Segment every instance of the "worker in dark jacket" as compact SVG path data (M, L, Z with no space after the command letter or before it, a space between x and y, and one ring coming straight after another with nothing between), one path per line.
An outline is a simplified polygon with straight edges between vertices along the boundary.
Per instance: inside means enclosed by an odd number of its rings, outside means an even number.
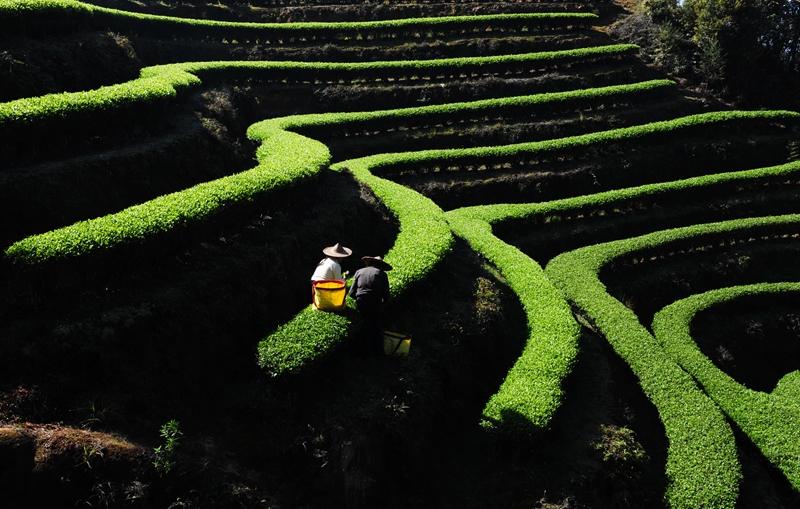
M356 300L356 306L364 320L364 328L362 339L364 348L369 355L382 355L383 349L382 308L384 303L388 301L390 297L388 275L385 273L393 268L383 260L380 256L363 256L362 260L366 266L355 272L348 294Z

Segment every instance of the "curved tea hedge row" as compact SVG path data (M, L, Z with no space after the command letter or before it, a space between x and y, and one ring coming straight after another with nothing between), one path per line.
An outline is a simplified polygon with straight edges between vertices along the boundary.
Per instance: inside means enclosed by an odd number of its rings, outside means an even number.
M392 182L375 177L369 172L371 157L341 162L331 168L338 171L350 171L358 180L371 188L373 192L400 222L400 230L393 246L384 258L394 269L388 273L392 300L400 297L410 286L426 277L451 250L453 241L452 233L444 218L443 211L430 200L415 192ZM354 324L360 323L360 316L353 311L353 300L348 298L348 308L341 314L318 311L309 305L288 322L277 329L259 342L257 358L259 366L274 376L300 370L327 355L353 332Z
M498 31L520 31L549 30L568 27L587 28L599 17L591 13L524 13L437 17L355 22L309 22L263 23L218 21L146 14L107 8L72 0L0 0L0 35L45 34L51 31L72 31L91 27L100 30L110 30L144 36L168 39L190 39L209 42L222 41L245 43L276 44L307 42L316 44L330 42L351 42L370 39L415 39L433 36L437 37Z
M92 10L90 6L81 2L66 0L0 0L0 39L28 33L39 34L53 34L71 32L88 28L92 20Z
M598 275L602 268L619 257L656 248L666 251L674 243L719 242L739 232L748 237L761 228L772 234L798 231L800 216L793 215L764 218L750 218L718 223L702 224L662 231L627 239L590 246L559 255L546 266L546 273L553 283L565 292L568 299L586 312L616 351L627 362L639 379L642 389L657 408L669 439L667 474L669 482L666 497L670 507L735 507L741 474L732 432L720 410L685 371L664 350L631 310L608 294Z
M259 184L248 184L246 188L264 190L265 165L283 166L284 172L305 171L298 168L306 162L290 160L290 154L310 153L316 149L297 149L310 141L284 131L288 129L301 130L309 126L329 128L353 125L362 127L377 120L392 120L400 124L409 120L471 116L485 108L489 111L510 108L518 110L523 107L573 101L592 101L657 90L672 84L668 81L660 80L638 84L599 88L578 92L568 92L417 108L409 108L369 113L307 115L268 120L251 126L247 133L250 138L264 143L259 150L260 166L254 170L171 194L106 217L84 222L21 240L5 251L14 264L30 266L53 260L76 257L98 249L109 249L119 245L145 242L150 237L165 233L174 224L201 224L236 201L232 198L221 199L217 196L239 196L246 200L252 199L251 195L235 189L240 180L254 178ZM4 112L22 122L40 122L49 116L57 117L73 110L70 96L59 95L40 98L22 103L31 106L30 110L12 107L19 101L0 105L0 119ZM176 90L170 88L170 83L179 83L183 86L192 86L198 78L192 73L180 71L178 67L168 66L166 72L154 72L141 80L153 80L166 95ZM110 116L118 103L136 104L141 98L133 94L127 96L110 94L118 101L107 101L105 95L97 94L84 102L86 116L94 108L106 108ZM396 157L388 154L375 163L377 167L384 166L384 161ZM270 160L272 151L278 155L278 159ZM312 163L317 170L325 163ZM200 206L199 202L217 204L212 207L207 204ZM125 87L126 91L138 89Z
M452 248L453 238L452 233L444 217L444 211L433 202L419 193L390 181L374 176L371 171L384 155L380 154L362 158L343 161L331 166L332 171L350 171L356 179L368 186L388 209L392 211L400 221L400 231L394 245L384 258L395 268L390 272L391 296L396 296L410 286L424 279L428 274Z
M441 76L480 75L507 72L511 69L527 72L544 67L590 59L617 57L634 52L639 47L632 45L612 45L592 48L484 57L468 57L441 59L344 63L330 62L254 61L194 62L154 66L141 69L140 78L126 83L104 87L91 91L53 94L0 103L0 137L7 141L0 149L0 153L15 151L16 140L25 146L31 138L47 144L47 138L57 138L123 131L133 123L148 123L182 90L200 85L242 79L267 82L350 83L389 80L436 78Z
M297 132L309 136L340 137L391 128L417 129L440 123L449 124L477 120L484 121L501 118L505 120L541 113L608 106L617 103L656 97L675 87L675 81L660 79L629 84L509 97L387 110L378 110L359 112L307 114L282 117L265 121L275 123L280 128Z
M0 149L0 154L14 150L17 142L26 146L31 138L41 144L47 144L49 140L65 136L87 136L127 130L134 124L143 124L158 119L171 100L175 99L179 91L200 85L201 79L178 68L170 68L124 83L103 87L89 91L57 93L0 103L0 136L6 141Z
M544 202L511 204L498 204L467 207L447 212L448 219L453 215L466 215L494 225L513 220L528 219L535 217L548 218L557 218L559 222L572 220L592 214L601 215L625 208L630 204L645 199L662 203L680 202L684 191L702 192L708 196L713 196L733 185L743 188L749 184L757 185L776 181L797 180L800 176L800 160L788 163L762 168L699 176L675 181L661 182Z
M143 77L164 69L177 67L187 72L196 73L202 78L217 75L216 79L234 80L239 78L266 82L329 83L334 84L391 81L396 82L422 80L453 79L494 75L507 76L534 72L559 66L566 66L589 61L600 61L630 56L638 52L639 46L628 44L612 44L601 46L530 53L467 57L361 62L317 62L261 61L192 62L161 65L143 69Z
M628 202L645 198L660 200L670 194L678 195L686 189L701 190L710 195L715 194L715 188L739 182L798 178L800 174L800 161L773 167L697 177L678 181L653 184L541 203L501 204L467 207L446 212L445 216L456 234L466 240L470 246L498 267L522 302L528 316L530 332L528 345L499 390L491 399L484 410L485 425L494 427L513 436L529 436L545 429L562 398L560 383L571 370L575 357L578 329L568 304L543 273L539 264L528 256L497 238L492 232L492 226L508 220L557 215L563 218L582 215L590 210L600 212L622 207Z
M226 212L314 176L330 163L330 155L326 145L290 132L270 132L257 151L258 166L248 171L200 184L184 190L159 197L148 202L130 207L117 213L76 223L66 227L26 238L6 248L5 255L16 267L25 268L127 246L139 245L196 228Z
M108 29L150 37L263 44L332 43L350 43L368 40L410 40L505 32L525 32L542 31L566 28L588 28L598 17L590 13L522 13L399 19L375 21L331 22L246 23L203 20L150 15L93 7L94 25L100 29Z
M484 409L482 425L497 429L506 435L517 438L528 438L546 429L563 401L562 381L572 370L577 356L580 327L574 318L570 307L562 295L545 276L541 266L522 252L498 239L492 234L490 224L472 210L462 209L445 214L454 232L468 242L470 246L498 268L520 300L528 320L529 336L523 352L509 372L498 391L490 399Z
M725 288L694 295L676 302L664 308L654 316L652 327L654 335L669 355L677 361L700 385L703 389L753 442L773 465L782 471L796 489L800 489L800 442L798 438L797 427L800 422L800 409L796 384L793 390L786 390L790 382L781 383L783 390L777 390L770 394L749 389L740 384L713 364L700 350L692 338L690 326L694 316L699 312L724 302L732 301L746 295L757 295L781 293L796 301L800 296L800 282L786 283L767 283Z
M380 167L375 168L379 175L388 177L399 173L467 169L509 164L528 165L545 159L573 157L592 151L594 155L613 149L618 151L637 147L644 143L664 143L690 135L708 133L724 124L742 125L777 122L796 124L800 119L800 113L789 111L741 111L734 110L691 115L674 119L562 138L497 146L456 149L433 149L414 152L397 153L385 158Z
M449 212L447 216L450 226L503 271L528 312L531 334L528 348L509 374L502 388L490 401L484 413L487 425L496 426L513 435L529 436L545 428L559 405L562 396L560 386L562 380L570 371L576 354L577 326L566 303L547 281L536 262L491 235L487 217L497 220L508 216L507 209L533 209L543 213L602 204L699 186L708 186L740 180L791 174L800 171L800 162L772 168L701 177L673 183L664 183L541 204L488 206ZM301 115L267 120L254 125L251 129L294 129L302 131L310 125L330 129L338 125L349 127L349 122L370 122L377 118L384 121L427 113L438 114L451 106L443 106L345 114L338 113ZM285 356L273 352L282 342L295 343L301 337L310 347L308 356L301 357L303 363L319 354L315 340L297 331L310 330L303 325L310 308L260 344L260 363L276 373L282 372L277 360L294 369L296 359L286 360ZM339 163L333 169L350 168L359 179L372 187L389 186L393 191L378 194L384 202L397 194L419 195L403 187L373 176L369 171L401 156L412 156L417 153L381 154ZM421 277L440 260L437 254L417 266L423 268L415 278ZM402 272L393 270L393 288L404 288L408 281ZM414 259L418 254L412 242L410 248L399 260ZM431 240L424 235L414 241L430 246ZM434 231L432 225L419 228L420 233ZM391 254L397 256L401 242L400 237ZM336 337L339 341L347 333L343 329ZM409 198L411 203L421 199L425 204L426 198ZM542 313L542 305L554 313ZM391 210L397 210L398 206L387 203ZM287 350L302 348L293 344ZM430 217L437 217L441 212L437 210ZM312 336L320 337L316 331Z

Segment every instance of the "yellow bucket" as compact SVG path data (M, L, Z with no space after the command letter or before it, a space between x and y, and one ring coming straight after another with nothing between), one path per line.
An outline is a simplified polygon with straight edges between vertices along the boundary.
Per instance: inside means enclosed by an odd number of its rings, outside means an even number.
M313 304L315 308L325 311L339 311L345 308L346 296L346 282L342 280L320 280L313 283Z
M411 335L402 332L384 331L384 353L388 356L399 356L408 355L410 349Z

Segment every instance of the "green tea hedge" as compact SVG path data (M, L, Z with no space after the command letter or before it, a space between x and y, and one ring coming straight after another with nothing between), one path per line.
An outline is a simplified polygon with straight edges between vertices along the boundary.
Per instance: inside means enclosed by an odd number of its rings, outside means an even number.
M214 42L221 41L243 43L281 44L313 43L318 44L335 42L340 44L371 39L411 40L428 38L432 36L443 37L502 30L518 32L553 29L574 26L582 28L590 26L598 17L590 13L525 13L439 17L347 22L308 22L262 23L231 22L171 17L134 13L92 6L93 24L99 29L106 29L152 37L186 39Z
M192 62L148 67L141 70L139 79L90 91L52 94L0 103L0 135L6 142L0 148L0 157L20 156L19 152L33 143L46 144L54 140L67 141L93 135L124 131L134 124L145 124L157 118L180 91L203 84L221 83L239 79L272 82L350 82L431 77L467 74L504 73L511 69L526 71L540 67L589 58L614 57L629 53L638 47L630 45L614 45L585 49L487 57L471 57L425 60L341 63L329 62L254 61L213 62Z
M699 177L673 182L660 183L541 203L511 204L498 204L463 208L447 212L446 217L455 233L466 240L477 251L498 267L519 297L527 313L531 332L526 350L509 373L505 382L484 409L485 424L515 436L535 434L545 428L561 401L560 383L571 370L575 357L578 329L569 307L560 293L554 290L536 262L512 246L507 245L492 234L491 226L508 220L556 214L567 216L580 214L591 208L603 210L623 206L627 202L649 196L653 198L679 193L687 189L705 189L705 193L713 194L716 187L737 182L792 178L800 175L800 161L779 166Z
M0 39L21 36L38 36L72 32L89 28L92 21L92 8L85 3L69 0L0 0Z
M356 179L370 187L374 193L399 220L400 230L393 246L383 258L394 267L389 273L391 299L397 299L411 285L424 279L452 249L453 237L442 210L427 198L405 187L373 176L369 170L371 162L381 157L367 158L344 161L332 167L336 171L350 171ZM274 376L299 371L325 357L350 336L360 322L359 315L353 311L353 301L348 297L348 308L341 314L318 311L310 305L299 313L291 320L277 329L258 343L257 356L258 365Z
M448 212L448 219L451 214L464 214L475 217L494 225L508 221L532 218L536 216L544 218L556 217L561 221L573 219L589 213L598 214L605 214L645 199L662 202L662 200L679 202L685 191L701 192L708 196L713 196L731 186L763 185L769 182L782 182L788 180L796 180L800 175L800 160L788 163L769 167L699 176L675 181L663 182L544 202L511 204L497 204L468 207Z
M381 201L400 221L400 231L394 244L384 258L394 268L389 274L392 296L398 295L411 285L425 278L451 250L453 241L452 233L444 217L444 212L434 202L413 190L375 176L371 172L371 168L380 161L384 154L343 161L332 166L332 170L341 171L348 170L361 182L367 185Z
M572 370L577 356L580 328L572 315L571 308L562 295L547 279L541 266L522 252L498 239L492 234L490 224L480 217L480 209L462 209L448 212L446 216L455 233L466 240L474 249L497 267L519 298L527 316L529 335L524 351L508 373L497 393L492 396L483 411L483 425L488 428L495 428L514 439L525 439L539 434L548 427L563 399L562 381Z
M765 283L719 289L691 296L667 306L654 316L652 327L654 336L664 348L700 385L703 389L755 444L769 461L785 475L795 489L800 490L800 443L798 439L797 426L800 421L800 401L798 397L798 372L788 375L771 394L747 389L721 370L701 352L691 335L691 322L695 315L714 306L750 295L785 294L787 299L797 300L800 296L800 282L789 283Z
M265 82L331 83L335 84L383 81L406 81L492 75L511 75L532 72L557 66L595 60L615 59L634 54L639 50L639 46L628 44L615 44L565 50L491 56L444 58L435 59L356 62L245 61L193 62L161 65L143 69L143 76L158 73L163 69L175 68L198 75L202 79L211 79L217 82L227 80L245 79Z
M456 123L464 121L494 119L500 118L505 120L540 113L609 106L615 103L651 98L673 88L676 84L670 80L651 80L636 83L567 91L508 97L395 109L358 112L309 114L282 117L264 121L275 123L281 128L294 131L312 137L342 137L350 134L389 128L396 129L402 127L412 129L440 123Z
M12 154L18 151L17 145L27 146L32 142L44 145L63 139L84 138L105 133L123 131L136 124L144 124L158 120L169 103L176 98L178 92L201 84L199 77L176 68L166 68L157 73L147 73L138 79L89 91L58 93L0 103L0 135L5 141L0 150L0 154Z
M691 115L669 120L563 138L498 146L457 149L435 149L413 152L399 153L385 159L379 168L375 168L376 173L382 176L391 176L406 171L417 172L449 170L478 167L490 168L494 165L513 164L525 165L548 159L563 157L575 157L589 153L597 156L609 151L620 151L633 149L645 144L665 143L690 136L699 136L717 129L723 125L736 125L754 127L768 123L796 125L800 122L800 113L789 111L746 111L734 110Z
M348 298L348 306L341 312L327 312L315 309L312 304L302 310L288 322L282 325L259 342L257 349L257 364L267 372L275 377L298 371L323 359L329 355L347 338L351 336L361 322L360 317L353 307L352 300Z
M574 27L587 28L599 17L591 13L523 13L437 17L355 22L300 22L276 23L231 22L156 15L113 9L72 0L0 0L0 35L21 34L44 35L48 33L74 31L91 27L98 30L109 30L149 37L187 39L212 42L228 42L274 44L309 42L320 43L336 41L343 42L370 39L407 39L424 38L429 35L446 36L498 30L527 31Z
M688 244L707 243L712 245L739 233L747 237L762 229L765 235L778 235L796 231L800 225L800 215L752 218L718 223L702 224L657 232L633 238L590 246L559 255L546 266L546 275L566 294L567 298L586 313L620 356L626 361L639 379L643 390L657 408L669 440L667 475L669 482L666 497L670 507L735 507L741 474L732 432L719 408L696 384L693 378L669 356L631 310L609 295L599 277L602 268L620 257L654 249L669 250L671 245L682 241Z
M245 172L197 185L182 191L162 196L148 202L130 207L114 214L79 222L63 228L25 238L6 249L5 256L16 267L25 268L112 250L121 247L128 247L150 243L158 239L163 241L165 235L181 235L187 231L201 228L224 213L314 176L329 164L330 155L325 145L291 132L273 132L254 133L254 138L263 142L257 152L258 166Z

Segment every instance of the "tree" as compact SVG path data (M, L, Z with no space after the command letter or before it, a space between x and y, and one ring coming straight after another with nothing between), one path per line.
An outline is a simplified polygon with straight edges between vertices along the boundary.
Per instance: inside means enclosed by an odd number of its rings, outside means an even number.
M762 2L761 17L762 30L760 42L771 56L782 64L785 71L795 75L800 73L800 32L800 2L789 0L769 0Z
M744 107L800 107L800 98L792 91L800 82L800 0L655 0L639 0L632 3L636 12L612 27L612 34L621 39L641 45L643 56L668 73L704 84L712 91Z

